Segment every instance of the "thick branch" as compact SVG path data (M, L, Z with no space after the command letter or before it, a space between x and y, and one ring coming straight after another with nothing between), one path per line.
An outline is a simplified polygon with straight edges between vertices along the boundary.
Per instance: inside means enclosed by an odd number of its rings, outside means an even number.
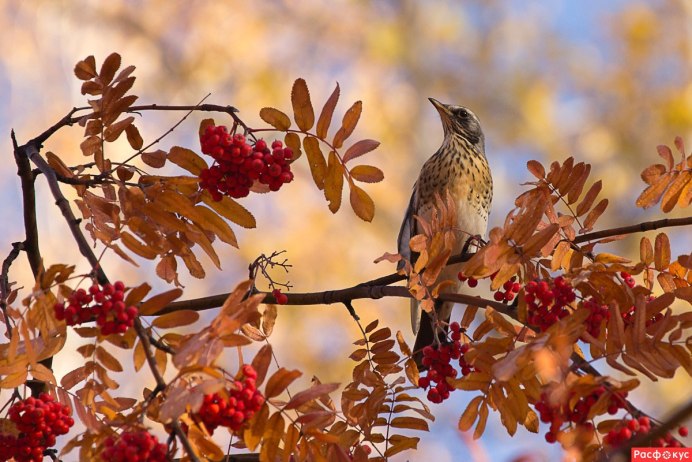
M25 151L26 146L19 147L15 137L14 131L11 131L11 137L13 142L15 159L18 169L18 175L21 181L23 206L23 215L25 234L24 248L33 274L35 278L38 276L42 264L42 260L39 245L35 196L34 178L28 157Z
M684 217L680 218L669 218L642 223L618 228L608 229L596 232L588 233L581 236L577 236L572 242L576 244L598 239L615 236L644 232L668 227L672 227L692 225L692 217Z
M22 147L28 157L38 168L45 176L52 194L68 225L81 253L87 260L95 272L98 280L101 284L105 284L108 280L101 268L97 257L92 250L88 242L79 227L79 222L72 211L69 202L64 196L61 191L54 171L39 153L38 146L31 142Z

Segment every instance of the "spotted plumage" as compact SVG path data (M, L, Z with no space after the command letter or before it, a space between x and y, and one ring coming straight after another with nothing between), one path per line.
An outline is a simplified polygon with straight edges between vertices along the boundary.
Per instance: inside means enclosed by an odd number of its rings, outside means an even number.
M473 112L463 106L445 105L430 97L440 116L444 132L444 140L437 152L426 161L414 186L410 202L399 233L398 244L399 253L413 262L416 256L411 254L409 243L411 237L419 233L414 214L429 220L437 192L443 198L447 190L451 193L457 204L458 227L460 231L454 252L459 254L469 237L485 234L492 200L492 177L485 154L484 137L479 120ZM411 304L411 319L413 331L417 334L414 351L419 351L424 347L433 343L436 330L432 324L432 318L425 312L421 313L418 303L412 299ZM450 317L453 303L436 303L438 319L447 322ZM446 279L457 281L458 266L453 265L443 269L439 280ZM453 287L448 287L447 291L459 292L459 284Z

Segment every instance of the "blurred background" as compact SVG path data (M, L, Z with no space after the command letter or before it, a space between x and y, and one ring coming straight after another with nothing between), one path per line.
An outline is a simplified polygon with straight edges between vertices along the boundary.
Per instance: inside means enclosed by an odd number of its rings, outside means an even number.
M128 1L2 0L0 12L0 133L5 135L5 161L0 165L1 191L5 198L2 254L9 252L11 242L23 239L20 191L8 133L14 128L21 143L39 134L74 107L86 104L72 71L76 61L95 54L98 65L114 50L122 55L124 65L136 65L138 104L194 104L211 92L206 102L234 105L250 127L263 125L257 114L263 105L289 110L291 83L298 77L306 78L318 111L338 81L342 94L335 121L354 100L363 100L363 116L352 139L375 138L383 144L361 160L385 170L385 181L365 187L376 202L376 217L370 225L356 218L347 204L334 216L312 182L306 162L298 162L296 180L275 194L249 197L240 201L257 217L257 230L236 229L241 250L217 247L225 267L219 272L202 256L208 277L197 281L180 270L186 298L229 291L247 275L247 265L259 254L286 249L291 274L276 273L277 280L290 280L296 291L317 291L347 287L394 271L392 264L372 262L385 251L396 251L396 235L419 168L442 142L441 124L427 97L472 108L483 124L495 189L491 226L501 224L530 175L525 168L526 160L537 159L545 164L571 156L593 164L591 179L604 179L604 195L612 200L598 227L603 228L662 218L659 210L641 211L633 201L644 188L638 173L656 160L656 144L669 144L680 134L692 146L692 3L688 0L541 1L483 0L449 1L302 1L134 0ZM272 341L281 366L304 370L304 387L314 373L323 381L350 381L350 354L359 331L343 307L336 306L281 307ZM441 406L432 407L437 419L415 452L391 460L555 460L561 457L560 449L544 443L543 436L521 431L510 439L494 414L484 436L476 443L456 431L457 419L470 397L459 391ZM41 178L38 185L42 251L47 263L74 263L78 251ZM662 417L689 396L691 380L682 372L674 379L652 384L647 381L633 399L646 411ZM385 298L375 302L359 301L353 305L365 323L377 318L412 341L406 301ZM106 272L132 286L146 280L158 290L167 290L146 261L138 269L114 257L105 257ZM45 146L72 165L84 162L79 149L81 127L60 130ZM163 150L178 144L198 150L197 125L206 115L193 115L157 146ZM137 123L146 141L160 136L183 114L147 113ZM145 370L136 377L114 376L124 383L118 392L135 398L151 380ZM689 231L670 229L675 255L690 252ZM24 261L16 263L10 276L28 289L33 285ZM82 359L65 352L56 366L58 378ZM613 250L637 256L639 236L632 236ZM110 159L125 159L131 152L111 148ZM234 370L237 355L228 355L228 368ZM82 341L75 337L66 346L72 349ZM217 123L230 123L221 116L215 116Z

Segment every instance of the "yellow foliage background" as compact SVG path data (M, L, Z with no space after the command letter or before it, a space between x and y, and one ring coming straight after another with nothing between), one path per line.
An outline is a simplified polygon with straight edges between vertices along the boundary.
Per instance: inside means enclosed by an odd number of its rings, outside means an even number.
M274 194L249 197L241 202L257 216L258 229L238 232L241 250L219 248L225 271L215 272L208 260L202 260L210 276L202 281L183 276L187 298L228 291L247 274L247 266L259 253L285 249L293 267L288 277L298 292L343 288L393 271L392 267L371 262L385 251L395 251L396 234L420 165L438 148L443 132L427 97L471 107L481 120L486 136L486 148L496 184L491 226L501 223L528 176L524 163L532 158L547 162L572 156L593 164L592 179L604 178L604 193L612 202L599 226L618 226L659 218L660 211L644 212L634 207L634 198L644 188L637 174L654 160L656 144L671 144L675 134L692 143L692 3L684 0L588 2L436 1L217 1L100 1L5 0L0 7L0 134L14 128L21 143L45 130L73 107L86 104L72 71L75 62L93 53L99 64L112 50L121 53L124 63L136 65L138 104L194 104L211 91L208 102L234 105L249 126L261 126L257 111L265 105L290 110L289 91L294 78L305 77L318 109L338 81L343 91L335 120L356 99L364 100L363 116L352 140L367 137L382 141L381 147L362 160L385 170L385 181L367 188L377 205L372 225L355 218L347 204L332 217L320 192L313 185L305 162L299 162L296 181ZM273 341L281 365L319 374L321 381L348 381L350 345L358 331L343 306L281 307ZM555 455L555 447L534 444L543 438L522 433L509 442L496 417L479 444L455 434L456 420L468 397L459 397L435 411L439 417L431 435L425 435L414 460L452 461L462 451L473 450L474 457L507 461L527 452ZM42 250L46 263L74 263L77 250L40 177L38 187ZM6 242L22 240L21 198L8 138L1 170ZM353 305L365 322L377 317L410 338L405 300L387 299L373 302L358 301ZM644 409L658 415L672 408L690 380L679 378L656 385L656 400L645 390L637 396ZM136 270L115 257L105 257L107 272L133 286L145 279L163 289L146 263ZM64 129L46 145L71 165L83 162L78 146L81 129ZM194 115L158 146L164 150L176 144L198 149L197 124L204 115ZM146 141L159 136L183 114L148 113L137 123ZM688 252L690 240L683 230L670 232L675 251ZM10 278L31 287L27 264L16 263ZM129 382L122 391L136 397L142 383ZM56 367L58 377L71 368L66 354ZM634 253L638 240L629 239L619 250ZM111 150L111 158L128 156ZM216 115L217 123L231 123Z

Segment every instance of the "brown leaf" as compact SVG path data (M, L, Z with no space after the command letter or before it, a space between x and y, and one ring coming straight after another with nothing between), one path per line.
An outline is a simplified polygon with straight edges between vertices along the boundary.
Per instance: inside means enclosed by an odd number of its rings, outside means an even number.
M97 76L95 59L93 55L91 55L86 58L75 65L74 72L77 78L81 80L89 80Z
M110 83L121 64L121 56L117 53L112 53L105 59L101 67L99 74L99 78L104 85L108 85Z
M527 168L529 172L539 179L543 179L545 176L545 170L542 164L539 162L535 160L531 160L527 162Z
M195 322L199 319L199 313L192 310L181 310L161 315L152 321L152 326L154 327L164 329L183 326L191 324Z
M642 237L640 244L640 260L648 266L654 261L654 253L653 248L650 241L647 237Z
M291 94L291 98L294 114L294 118L300 130L307 131L314 125L314 112L310 98L308 87L304 79L300 78L294 82Z
M352 183L350 183L350 202L353 209L357 216L363 220L369 222L371 222L374 216L375 211L375 207L374 203L368 194L364 190Z
M277 306L273 304L269 304L265 306L265 308L262 317L262 330L267 337L271 335L275 324L278 313Z
M202 196L203 202L224 217L242 227L251 229L256 227L256 221L252 213L236 201L227 196L224 196L221 201L214 201L205 190L205 192Z
M665 175L667 171L665 166L661 164L655 164L648 167L641 172L641 177L643 181L649 185L651 185L657 182L661 176Z
M308 389L295 394L285 406L283 410L295 409L309 402L329 394L339 388L339 383L326 383L324 384L317 384L312 386Z
M118 139L124 130L133 123L134 119L133 115L117 122L108 126L104 132L104 139L109 142L113 142Z
M116 372L122 372L123 368L119 361L113 356L109 353L101 346L97 346L95 351L96 355L96 359L105 367L110 370Z
M429 427L427 422L425 420L414 417L396 417L391 420L390 424L392 427L399 428L409 429L423 431L429 431Z
M309 136L306 136L303 140L303 145L308 161L313 179L316 185L320 189L324 189L325 177L327 170L327 164L319 146L319 142L317 138Z
M473 434L473 438L476 439L480 438L484 432L489 412L487 403L484 401L480 406L478 423Z
M141 242L131 234L126 231L121 231L120 236L123 244L130 250L140 256L144 258L152 260L158 256L158 252L154 249Z
M237 239L233 231L228 224L213 211L208 208L200 206L194 206L203 220L199 222L194 222L205 231L211 232L215 235L222 241L234 247L238 247Z
M265 344L267 345L263 345L255 356L252 362L253 367L257 373L256 383L259 387L263 382L266 376L272 357L272 348L270 344Z
M636 205L641 208L647 208L653 206L659 201L669 184L670 175L665 175L658 179L658 181L644 190L636 200Z
M389 446L384 454L385 458L389 458L398 453L410 449L416 449L420 438L416 437L409 437L395 434L390 436L388 440Z
M668 165L667 167L668 171L673 170L674 164L674 160L671 149L665 145L658 145L657 148L658 155L665 160Z
M670 246L670 242L667 234L663 233L659 233L656 237L654 247L654 262L656 270L661 271L665 270L670 264L671 253Z
M164 166L168 155L169 154L162 150L157 150L153 152L143 152L141 155L142 161L146 164L154 168L160 168Z
M359 165L354 167L350 170L350 174L353 179L359 181L369 183L376 183L381 181L384 179L384 175L382 171L378 168L373 166L367 165Z
M406 375L409 380L414 386L418 386L420 376L418 368L413 358L409 357L405 363L405 371Z
M271 107L266 107L261 109L259 114L263 121L264 121L273 127L279 130L284 131L289 129L291 125L290 118L286 114L279 110Z
M670 186L664 194L661 200L661 208L664 213L670 212L676 205L682 193L692 182L692 172L687 170L680 172L674 172L672 176L674 179L670 184Z
M375 149L381 144L377 141L369 139L365 139L357 142L347 149L343 157L343 162L345 163L355 158L363 155Z
M591 209L591 207L602 188L602 182L603 181L599 180L593 184L577 207L576 212L576 216L582 216Z
M303 374L297 370L288 370L284 368L281 368L273 374L269 379L265 387L265 398L272 398L280 394L296 379Z
M316 128L316 133L319 138L326 139L331 122L334 110L338 101L340 90L338 83L337 83L336 87L326 102L320 114Z
M327 171L324 182L324 189L325 197L329 204L329 208L332 213L336 213L339 209L341 204L343 188L343 166L336 155L334 151L330 151L329 156Z
M576 202L581 194L586 181L590 172L590 165L582 162L579 162L574 168L569 178L569 182L567 183L565 192L562 194L567 197L568 204L572 204Z
M589 213L586 218L584 222L584 228L580 229L580 233L584 233L590 231L593 227L597 220L605 210L607 207L609 202L608 199L602 199Z
M362 102L357 100L346 112L342 121L342 125L336 133L332 144L337 149L342 147L344 141L351 135L357 124L361 114L362 108Z
M167 158L172 162L196 176L198 176L203 169L207 168L207 164L204 159L191 150L179 146L175 146L170 149Z
M181 296L183 292L179 287L156 295L143 302L139 309L140 315L147 316L153 315Z

